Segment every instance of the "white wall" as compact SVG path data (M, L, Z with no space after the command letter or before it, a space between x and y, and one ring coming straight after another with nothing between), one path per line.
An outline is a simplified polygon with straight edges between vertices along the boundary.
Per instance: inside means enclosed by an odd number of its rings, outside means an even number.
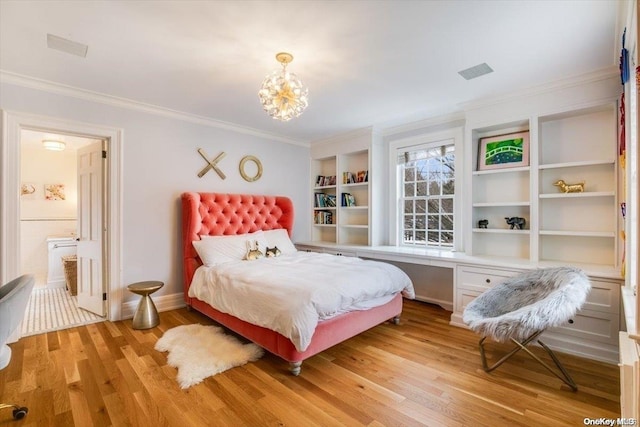
M30 195L21 196L21 219L75 219L77 214L77 188L76 154L74 150L52 151L41 148L23 148L21 152L21 182L34 184L36 192ZM65 200L46 200L44 188L45 184L64 184Z
M0 86L0 109L21 112L123 129L123 260L122 283L111 284L125 288L130 283L143 280L162 280L166 285L154 295L168 295L182 292L182 273L180 235L180 194L185 191L229 192L283 195L291 198L296 209L293 240L309 240L310 218L305 212L308 206L309 148L233 131L113 106L6 83ZM245 181L238 172L239 162L244 155L254 155L261 161L263 168L262 178L252 183ZM196 150L201 147L211 159L223 151L227 154L218 164L227 177L224 181L211 171L201 178L196 175L206 164ZM136 300L135 296L124 292L124 302Z
M67 150L58 152L46 150L42 147L34 148L23 147L21 153L21 183L31 186L35 189L34 193L21 196L20 203L20 225L21 245L20 249L21 273L31 273L36 275L37 282L45 282L48 268L48 250L46 238L50 235L70 234L76 232L77 198L77 190L76 155L75 151ZM65 184L65 200L46 200L44 188L45 184Z

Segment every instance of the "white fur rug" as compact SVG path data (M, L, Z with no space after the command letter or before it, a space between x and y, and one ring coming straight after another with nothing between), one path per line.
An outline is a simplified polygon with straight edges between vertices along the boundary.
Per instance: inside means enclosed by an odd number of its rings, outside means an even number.
M264 349L253 343L244 344L233 336L225 335L222 327L193 324L179 326L166 331L156 344L155 349L162 352L166 351L170 352L167 358L168 365L178 368L177 379L180 385L184 389L201 382L206 378L234 367L243 365L251 361L258 360L264 353Z

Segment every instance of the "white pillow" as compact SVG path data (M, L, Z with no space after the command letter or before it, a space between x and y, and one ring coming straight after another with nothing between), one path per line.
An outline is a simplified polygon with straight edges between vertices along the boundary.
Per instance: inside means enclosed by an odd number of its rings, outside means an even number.
M276 245L282 254L288 254L297 252L297 250L290 238L286 229L276 229L272 230L268 230L263 232L266 240L267 247L272 248Z
M209 266L213 266L226 262L243 260L247 252L247 242L251 242L252 247L257 240L259 250L265 253L267 242L262 231L239 235L211 236L200 236L201 240L192 242L195 249L204 265Z

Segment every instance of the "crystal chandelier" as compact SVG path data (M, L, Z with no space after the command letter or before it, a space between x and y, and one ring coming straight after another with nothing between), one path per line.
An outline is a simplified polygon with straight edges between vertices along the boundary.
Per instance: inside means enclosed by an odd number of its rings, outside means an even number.
M273 72L266 77L258 94L262 105L265 111L273 118L282 121L288 121L294 117L299 117L308 105L308 90L294 73L288 72L286 68L288 63L293 60L293 55L283 52L276 54L276 58L282 65L282 70Z

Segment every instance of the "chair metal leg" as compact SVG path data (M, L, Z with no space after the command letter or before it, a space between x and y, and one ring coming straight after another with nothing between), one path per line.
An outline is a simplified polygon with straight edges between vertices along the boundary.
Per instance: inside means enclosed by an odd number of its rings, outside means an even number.
M480 351L482 359L483 368L486 372L490 372L498 367L508 359L522 349L529 343L538 337L543 331L538 331L532 335L522 342L522 346L518 346L508 353L497 362L492 365L493 366L488 366L483 344L484 341L487 337L482 338L479 343ZM512 339L512 340L520 345L518 342Z
M538 340L538 342L547 352L553 360L556 365L563 375L562 377L554 371L552 371L550 367L547 366L547 369L553 373L573 390L574 392L578 390L578 388L574 381L566 369L561 363L557 357L550 348L545 345L542 341Z
M28 408L26 407L20 407L19 405L11 404L0 404L0 410L3 409L11 408L13 409L12 414L14 419L18 420L24 418L28 412Z
M554 370L550 366L529 350L526 346L545 331L538 331L521 342L511 338L511 341L517 346L490 367L488 365L484 348L483 343L486 338L485 336L480 340L479 345L484 372L490 372L494 370L519 351L523 350L558 378L571 388L574 392L578 390L577 386L570 375L550 348L545 345L542 341L538 340L538 342L546 351L550 356L562 374L562 376Z

